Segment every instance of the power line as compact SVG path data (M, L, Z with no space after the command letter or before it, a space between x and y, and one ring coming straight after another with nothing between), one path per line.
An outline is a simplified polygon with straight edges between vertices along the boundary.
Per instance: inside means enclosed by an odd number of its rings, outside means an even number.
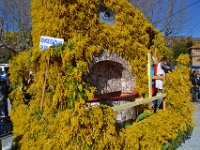
M157 24L165 20L166 19L170 18L185 10L199 3L200 1L200 0L198 0L193 3L181 9L173 14L168 16L165 18L163 18L161 19L154 23Z

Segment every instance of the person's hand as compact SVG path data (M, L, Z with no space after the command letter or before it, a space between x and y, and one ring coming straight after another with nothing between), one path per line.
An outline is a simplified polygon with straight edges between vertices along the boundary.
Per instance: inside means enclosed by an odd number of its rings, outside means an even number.
M166 79L166 76L164 75L159 77L161 77L161 81L162 79L164 83Z

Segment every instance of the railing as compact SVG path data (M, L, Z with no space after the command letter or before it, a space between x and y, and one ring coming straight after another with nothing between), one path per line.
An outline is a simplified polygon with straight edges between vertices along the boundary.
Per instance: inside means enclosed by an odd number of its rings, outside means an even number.
M127 103L112 107L112 108L114 111L118 111L129 108L143 104L153 102L151 101L157 100L163 98L167 97L166 96L166 94L164 94L158 93L157 95L149 98L140 98L142 97L135 98L135 101ZM131 97L133 98L137 96L138 96L138 92L136 91L131 92L133 93L122 93L119 95L113 95L112 93L104 94L100 96L87 101L88 103L97 102L110 101L114 101L122 99L131 98ZM165 110L165 101L163 101L163 110Z
M166 96L166 94L163 94L159 93L155 96L152 97L152 70L151 66L152 68L151 56L151 52L149 49L148 56L147 72L148 74L148 83L149 93L148 91L149 97L147 98L136 98L134 102L132 102L128 103L113 107L111 108L115 111L117 111L132 107L147 103L151 102L155 100L162 99L160 98L165 98ZM166 108L166 103L164 99L163 104L163 110L167 109Z
M114 111L118 111L129 108L143 104L152 102L153 101L166 97L166 94L159 93L155 96L152 97L152 75L151 71L152 67L151 57L151 53L149 50L148 55L148 63L147 67L148 79L148 83L149 93L148 91L149 96L148 98L144 98L140 97L141 98L136 98L138 96L138 92L136 91L131 92L133 93L121 93L118 95L113 95L113 93L103 94L97 97L87 101L88 102L90 103L95 102L101 102L106 100L111 101L119 100L124 98L128 98L132 97L136 99L135 100L135 101L129 103L121 104L122 105L112 107L112 108ZM164 99L163 104L163 110L167 109L166 108L166 103Z
M136 98L134 102L127 103L119 105L119 106L112 107L112 108L114 111L118 111L129 108L143 104L151 102L158 99L165 98L166 96L166 94L164 94L158 93L157 95L150 98ZM166 109L165 102L164 100L163 102L163 110L164 110Z
M88 102L95 102L110 101L115 101L128 98L138 97L138 92L134 90L134 91L131 92L133 93L127 93L119 91L121 92L114 92L102 94L95 97L87 101Z

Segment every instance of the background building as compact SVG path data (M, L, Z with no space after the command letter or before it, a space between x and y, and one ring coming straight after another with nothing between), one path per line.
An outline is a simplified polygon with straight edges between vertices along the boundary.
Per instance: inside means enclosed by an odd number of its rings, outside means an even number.
M193 69L197 69L200 73L200 44L197 44L193 46L189 49L189 52L191 60L191 64Z

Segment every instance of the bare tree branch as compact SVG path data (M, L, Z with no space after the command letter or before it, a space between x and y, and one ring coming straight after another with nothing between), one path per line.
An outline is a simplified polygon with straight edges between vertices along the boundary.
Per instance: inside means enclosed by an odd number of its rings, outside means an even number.
M150 21L151 21L154 26L159 29L163 32L165 36L174 35L183 32L184 26L186 26L188 17L186 11L178 11L180 10L184 10L186 7L186 0L167 0L169 1L163 0L129 0L132 4L140 9L149 20Z
M30 1L32 0L22 0L24 1L18 0L14 0L10 1L6 0L0 0L0 45L7 45L6 47L12 48L15 51L23 50L28 49L31 47L32 47L31 32L31 24L30 5ZM7 38L8 33L14 33L11 41L8 40L11 40ZM9 35L11 36L13 34ZM17 33L17 37L16 35Z

